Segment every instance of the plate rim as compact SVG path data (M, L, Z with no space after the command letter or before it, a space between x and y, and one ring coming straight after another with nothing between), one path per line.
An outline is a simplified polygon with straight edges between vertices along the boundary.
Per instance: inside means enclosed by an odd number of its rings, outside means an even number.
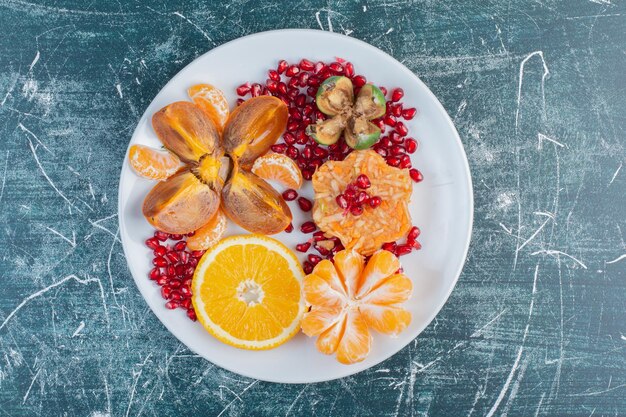
M233 39L209 50L196 57L186 65L176 72L154 96L137 122L126 148L118 183L118 217L119 233L127 268L142 297L152 312L171 334L188 349L207 361L228 371L251 379L280 384L289 384L320 383L344 378L367 370L374 367L387 360L401 351L419 336L432 322L447 302L458 281L466 263L473 232L474 214L474 193L471 172L466 152L457 130L450 116L437 97L423 81L420 77L395 58L386 52L362 40L342 34L316 29L305 29L287 28L258 32ZM141 120L148 116L148 110L155 98L159 96L162 92L190 66L206 55L220 49L230 47L235 44L254 38L270 35L287 34L291 32L306 33L315 36L320 35L344 39L358 44L362 47L384 54L398 65L400 70L416 83L421 85L439 110L445 115L446 122L453 132L454 142L459 151L463 161L463 171L465 175L468 192L468 204L469 214L464 245L463 255L456 269L452 283L439 304L427 318L424 325L419 327L415 337L391 354L383 356L366 368L360 369L346 366L344 371L330 378L313 380L292 380L288 381L262 378L248 374L246 371L236 370L229 366L214 362L192 348L179 338L173 328L156 313L153 307L146 299L130 267L129 256L126 243L122 232L125 228L125 221L122 215L122 179L129 168L127 163L129 150L133 139L140 125Z

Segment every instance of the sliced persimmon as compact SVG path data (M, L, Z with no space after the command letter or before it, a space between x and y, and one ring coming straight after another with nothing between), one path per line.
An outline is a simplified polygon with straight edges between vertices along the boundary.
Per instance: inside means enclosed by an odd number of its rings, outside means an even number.
M144 145L134 144L129 148L129 161L131 166L137 174L145 178L155 180L163 180L176 173L181 166L181 161L176 155L166 150L159 150Z
M198 179L194 174L187 170L182 170L165 181L157 183L145 198L143 205L143 213L146 218L156 229L173 234L185 234L196 230L207 223L215 214L219 205L219 197L217 193Z
M230 178L226 183L222 191L222 206L227 216L241 227L253 233L259 233L269 235L281 232L288 226L292 219L291 211L280 194L266 182L252 173L234 168Z
M223 145L227 153L238 159L243 168L250 168L256 158L266 153L284 131L287 125L288 113L287 105L281 100L272 96L259 96L246 101L235 109L230 115L223 133Z
M213 122L219 132L221 133L229 116L229 105L223 92L219 89L209 84L198 84L188 88L188 94L196 106L202 110Z
M192 250L206 250L217 244L223 236L226 230L227 224L227 219L222 210L217 210L217 211L211 220L203 226L196 230L193 236L187 238L187 247Z
M193 103L181 101L169 104L154 114L152 120L153 127L158 137L169 150L173 152L184 162L196 162L202 157L208 154L219 158L222 153L220 145L219 134L214 124L208 116Z

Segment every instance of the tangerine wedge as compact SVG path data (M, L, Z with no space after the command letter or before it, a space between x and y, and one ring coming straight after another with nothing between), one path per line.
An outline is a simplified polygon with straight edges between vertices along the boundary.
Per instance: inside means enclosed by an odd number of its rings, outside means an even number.
M209 84L198 84L188 88L188 94L196 106L200 108L213 122L220 133L222 132L229 116L229 105L223 92L219 89Z
M288 188L298 189L302 186L303 178L300 169L294 161L286 155L275 153L269 153L257 158L254 163L251 170L256 175L265 180L273 180Z
M226 231L227 223L227 218L221 210L218 210L213 218L208 223L196 230L193 236L187 238L187 247L192 250L206 250L214 246L222 237Z
M166 150L159 150L143 145L135 144L130 147L129 152L129 161L131 166L137 174L145 178L155 180L163 180L171 176L178 171L181 166L181 161L176 155Z

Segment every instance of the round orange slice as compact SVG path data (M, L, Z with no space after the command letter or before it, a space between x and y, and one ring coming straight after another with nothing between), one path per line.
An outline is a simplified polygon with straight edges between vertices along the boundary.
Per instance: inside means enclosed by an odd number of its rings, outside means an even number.
M275 153L268 153L256 159L252 167L252 172L264 180L273 180L289 188L298 189L302 186L303 178L300 169L294 161L286 155Z
M271 349L284 343L290 339L299 331L300 323L305 307L301 291L304 274L295 255L279 241L262 235L242 235L225 238L204 254L197 266L192 283L192 301L199 321L209 333L221 341L234 347L253 350Z
M198 106L214 123L219 132L222 132L229 115L229 105L223 92L217 88L209 84L198 84L188 88L188 94L196 106Z
M215 215L207 224L196 230L193 236L187 238L187 247L192 250L207 250L216 244L223 236L227 226L227 218L221 210L218 210Z
M143 145L135 144L130 147L129 152L129 161L131 166L138 175L148 179L159 180L163 180L168 178L178 171L181 166L181 162L176 155L166 150L159 150Z

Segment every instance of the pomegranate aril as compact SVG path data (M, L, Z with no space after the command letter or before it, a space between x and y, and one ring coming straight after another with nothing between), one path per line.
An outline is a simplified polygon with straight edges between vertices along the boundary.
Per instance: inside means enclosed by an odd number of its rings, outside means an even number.
M244 96L250 92L251 87L250 83L246 83L241 85L240 85L236 90L237 95L242 96Z
M179 255L175 252L169 252L166 254L166 258L172 263L177 263L181 260L180 259Z
M275 70L269 70L268 72L268 76L270 80L276 81L280 81L281 79L280 74Z
M411 253L411 252L413 248L409 245L404 244L396 246L395 251L394 250L395 255L399 257Z
M301 72L297 77L299 86L304 87L306 87L308 84L309 74L305 72Z
M301 232L306 234L307 233L311 233L316 230L316 226L314 222L312 221L308 221L304 223L303 223L300 228Z
M176 279L172 279L174 280L170 280L168 285L172 288L174 289L178 289L182 284L180 280Z
M149 277L151 280L155 280L159 278L160 274L160 270L158 267L154 267L149 273Z
M319 256L314 254L309 254L308 256L308 260L312 265L316 265L323 259Z
M285 229L284 231L287 233L291 233L293 231L294 227L292 223L289 223L289 224Z
M175 274L177 277L181 277L185 275L185 271L186 269L184 265L176 265L175 268Z
M391 114L392 114L396 117L401 117L402 115L402 105L400 104L395 105L391 106Z
M236 106L239 106L245 102L245 100L241 98L238 98L236 101Z
M260 95L261 95L262 87L260 84L256 83L252 85L250 93L252 97L256 97Z
M394 116L390 114L388 114L384 116L384 124L385 124L392 127L396 126L397 122Z
M335 74L339 74L339 75L344 73L344 68L341 64L337 62L334 62L329 65L330 70L332 70Z
M172 310L178 308L180 305L178 301L171 300L166 303L165 302L165 307Z
M297 77L293 77L287 82L287 86L291 89L295 89L294 90L299 86L299 81ZM292 92L288 91L288 96L293 99L297 94L297 89L296 92Z
M166 241L169 237L169 235L167 233L159 231L155 231L154 236L156 238L160 241Z
M289 132L293 132L298 130L299 126L299 123L297 121L293 121L287 124L287 131Z
M176 274L176 269L174 265L168 265L166 269L166 274L169 279L175 278Z
M348 201L344 195L343 194L339 194L335 199L336 202L339 207L343 209L347 209L349 205Z
M307 252L311 245L311 243L307 242L303 242L305 243L297 244L296 246L296 250L303 253Z
M407 153L412 154L417 150L418 144L416 140L411 138L406 138L404 142L404 144Z
M160 256L153 259L153 264L158 267L164 267L168 265L168 264L167 260L163 257Z
M404 140L398 133L394 131L395 132L391 132L389 136L391 144L392 143L397 144L401 144L405 141Z
M291 201L295 200L298 196L298 194L296 190L292 189L286 189L282 194L283 198L287 201Z
M416 116L417 110L416 108L407 108L409 109L404 109L402 112L402 117L406 120L410 120L414 118Z
M345 74L345 75L350 78L354 76L354 66L352 63L348 62L344 64Z
M297 108L293 107L289 109L289 115L292 119L293 120L300 121L302 120L302 116L300 112Z
M180 307L186 310L188 310L191 306L191 299L185 299L180 302Z
M315 64L312 62L306 59L302 59L299 64L299 68L302 70L307 71L311 71L315 68Z
M413 241L406 243L416 250L420 250L422 248L421 244L417 241Z
M394 156L391 156L386 159L388 165L395 167L398 167L400 163L400 159L399 158Z
M279 82L277 88L277 92L283 95L286 95L287 93L287 85L283 82Z
M146 246L150 248L151 249L155 249L160 246L159 240L155 237L154 237L147 239L145 242Z
M402 168L409 168L412 166L411 161L409 155L403 154L405 155L400 156L400 162L399 167Z
M382 249L385 250L392 252L396 252L395 251L397 244L394 242L387 242L382 245Z
M349 201L353 200L356 196L357 195L355 190L351 188L348 188L343 194L345 198Z
M405 126L403 122L397 122L396 126L395 127L395 131L401 136L406 136L408 133L408 128Z
M293 146L289 146L286 151L286 155L292 159L296 159L299 155L299 153L298 149Z
M325 240L327 239L324 232L322 231L318 231L313 233L313 239L316 241Z
M321 246L315 245L315 249L323 256L326 256L330 254L330 250L327 249Z
M287 145L283 144L276 144L271 146L271 150L274 152L282 154L286 151L287 147Z
M296 105L296 106L301 107L305 104L306 100L306 96L304 94L301 94L297 95L294 101Z
M370 122L372 123L378 127L381 131L384 131L385 129L385 124L383 119L381 118L373 120Z
M417 183L422 181L423 180L423 176L421 172L418 170L414 168L409 170L409 173L412 180Z
M306 180L311 180L314 173L314 169L312 168L306 168L302 170L302 172L303 178Z
M195 267L196 266L198 262L198 258L191 257L188 261L187 264L193 267Z
M401 146L399 145L395 145L390 148L390 154L396 156L401 155L405 153L405 149Z
M187 313L186 313L189 319L193 320L191 321L196 321L197 319L197 317L195 311L192 309L188 309Z
M296 138L294 134L289 132L287 132L283 135L283 139L287 145L294 145L296 142Z
M299 197L297 201L299 206L302 211L307 212L311 210L313 205L313 203L309 200L303 197Z
M391 100L394 102L399 102L397 101L401 100L404 95L404 92L402 88L397 88L395 89L394 89L391 96Z
M306 274L310 274L313 271L314 267L309 261L305 261L303 264L303 270Z
M377 196L374 196L369 199L368 204L369 204L371 208L377 208L382 203L382 199L381 198Z
M368 202L369 198L369 195L364 191L360 191L362 192L359 192L356 199L356 203L360 205L361 205Z
M191 256L195 258L199 258L203 256L205 252L204 250L194 250L191 254Z
M311 148L309 147L305 147L302 151L302 156L306 159L310 159L312 155L313 152Z
M381 148L377 148L376 151L378 154L384 158L388 156L388 152L386 148L380 147Z
M418 227L414 226L409 230L409 231L407 235L407 241L415 241L420 234L420 230Z
M169 281L170 280L167 276L163 275L161 275L156 281L156 283L160 286L166 285Z
M384 95L386 96L388 92L388 91L385 87L381 86L379 86L379 88L383 94Z
M179 241L174 245L173 249L177 251L183 251L186 247L186 241Z
M368 177L364 174L361 174L356 178L355 183L358 187L362 189L366 189L370 187L371 183Z
M314 148L314 152L315 156L322 158L324 158L328 156L328 151L325 149L319 147L315 147L317 148Z
M356 75L352 80L354 86L359 88L363 87L366 83L367 81L365 77L361 75Z
M288 67L285 73L286 76L291 77L292 77L300 72L300 70L297 66L293 65L289 67Z
M153 253L156 257L163 256L167 253L167 249L163 246L158 246L154 249Z
M165 300L169 299L171 294L172 290L169 286L162 286L161 291L162 298L167 299Z
M320 61L321 62L317 62L314 67L314 72L317 74L321 72L327 68L325 64L324 63Z
M363 215L363 208L360 206L352 206L350 209L350 213L354 216L360 216L362 213Z
M279 74L281 74L286 70L288 66L288 62L285 60L281 60L278 65L277 70Z

